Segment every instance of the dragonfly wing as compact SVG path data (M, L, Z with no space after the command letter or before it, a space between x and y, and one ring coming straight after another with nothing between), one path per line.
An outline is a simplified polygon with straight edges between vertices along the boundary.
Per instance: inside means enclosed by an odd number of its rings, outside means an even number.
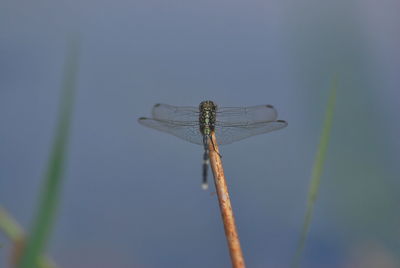
M218 144L221 145L229 144L249 137L266 133L283 128L287 126L287 122L280 120L275 121L267 122L259 122L251 124L232 124L230 125L226 124L222 126L220 125L216 125L215 130L216 139Z
M277 119L277 112L275 108L271 105L256 105L258 106L242 107L222 107L217 109L216 119L220 122L227 124L233 123L238 124L252 124L257 122L261 122L274 121Z
M154 119L166 121L198 121L199 119L199 110L198 108L189 106L183 107L174 106L166 104L155 104L153 107L152 112L152 116Z
M199 126L197 122L183 121L168 121L141 117L143 118L139 118L138 122L143 125L157 130L171 134L177 137L196 144L203 145L203 137L199 129Z

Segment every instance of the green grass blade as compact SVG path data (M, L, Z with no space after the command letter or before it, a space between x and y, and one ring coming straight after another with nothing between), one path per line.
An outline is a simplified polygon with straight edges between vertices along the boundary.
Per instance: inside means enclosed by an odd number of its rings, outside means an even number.
M308 196L307 207L305 215L302 229L295 254L292 263L291 267L299 267L301 258L303 252L311 221L314 207L318 192L320 184L321 175L323 170L324 163L329 142L330 134L332 126L336 97L337 83L337 77L335 77L333 81L326 111L325 120L319 144L317 151L313 169L311 179Z
M24 235L24 231L22 228L14 218L1 206L0 207L0 229L14 244L20 242L22 238L23 240ZM42 268L57 268L56 264L51 260L47 257L41 256L39 260L39 267Z
M7 212L1 205L0 207L0 230L2 230L7 237L12 241L16 241L18 239L23 236L23 232L22 228Z
M42 190L40 197L40 201L38 211L35 217L31 231L28 237L27 243L17 267L20 268L39 268L40 258L46 246L53 224L57 208L61 188L61 184L64 171L64 165L66 154L70 124L78 65L78 50L76 42L70 45L65 68L65 76L62 87L62 96L54 143L51 152Z

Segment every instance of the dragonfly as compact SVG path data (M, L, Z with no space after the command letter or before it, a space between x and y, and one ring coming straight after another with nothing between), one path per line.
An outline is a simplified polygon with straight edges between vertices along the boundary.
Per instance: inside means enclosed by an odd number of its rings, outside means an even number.
M287 126L287 122L283 120L277 120L278 115L276 109L271 105L261 105L245 107L219 107L212 101L208 100L200 103L199 107L189 106L174 106L160 103L153 106L151 118L139 117L138 122L147 127L171 134L186 141L203 146L204 148L202 172L202 189L208 189L207 176L209 161L209 148L210 142L214 145L211 136L214 132L218 145L226 145L249 137L266 133L283 128Z

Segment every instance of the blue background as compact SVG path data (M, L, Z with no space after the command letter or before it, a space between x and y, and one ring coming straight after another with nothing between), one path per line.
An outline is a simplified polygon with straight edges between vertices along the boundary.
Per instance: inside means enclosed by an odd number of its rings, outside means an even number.
M229 267L230 263L214 188L207 192L200 189L202 148L156 131L142 127L136 121L139 116L149 116L152 104L160 102L176 105L198 105L202 100L211 99L221 106L246 106L271 103L277 108L280 118L289 122L288 128L255 137L221 148L243 250L248 267L288 267L295 250L305 211L309 181L323 121L330 86L336 72L339 78L334 124L320 190L302 264L306 267L399 267L400 249L399 183L400 129L398 119L400 100L400 36L398 32L400 2L391 0L376 1L257 1L175 1L13 1L5 0L0 5L0 202L25 228L29 228L34 212L54 133L68 38L78 32L80 38L79 76L65 179L58 216L48 251L61 267L88 268L123 267ZM0 234L0 267L6 267L11 245Z

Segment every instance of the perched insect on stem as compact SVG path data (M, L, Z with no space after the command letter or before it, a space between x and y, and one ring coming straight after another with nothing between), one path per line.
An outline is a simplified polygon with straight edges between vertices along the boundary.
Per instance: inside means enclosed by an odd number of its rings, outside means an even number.
M204 146L203 163L203 179L202 188L206 190L208 186L207 179L207 174L209 162L209 153L208 148L209 142L212 142L211 135L214 132L219 145L225 145L249 137L280 129L287 126L287 122L281 120L277 120L277 112L272 105L260 105L248 107L219 107L212 101L202 101L198 107L185 106L181 107L164 104L155 104L152 110L152 118L148 118L142 117L138 119L139 123L145 126L169 133L192 143L198 144Z

